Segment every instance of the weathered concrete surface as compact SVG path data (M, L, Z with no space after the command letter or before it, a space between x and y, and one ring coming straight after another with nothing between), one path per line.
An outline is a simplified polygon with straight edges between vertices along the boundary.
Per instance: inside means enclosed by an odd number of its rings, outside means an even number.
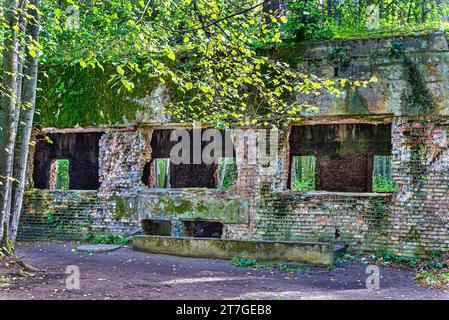
M208 258L227 259L244 254L249 258L253 258L260 261L281 261L294 262L320 266L329 266L333 264L333 245L329 243L296 242L254 241L214 239L169 237L159 236L135 236L133 240L133 246L134 250L163 254L175 255L189 257Z
M77 247L77 250L80 252L96 253L100 253L109 252L117 250L121 248L119 245L107 244L94 244L90 245L82 245Z
M139 197L138 210L139 219L152 219L164 217L174 217L182 220L201 219L215 221L219 221L225 223L248 223L248 201L245 197L231 196L228 194L223 194L220 190L200 188L202 189L185 188L180 190L154 189L146 194Z
M319 108L319 112L310 115L305 112L304 116L339 116L358 115L369 116L385 114L392 114L396 116L425 115L434 114L449 115L449 97L448 64L449 60L448 41L442 32L422 36L400 37L370 40L361 40L318 43L314 45L300 45L295 49L290 48L280 56L290 56L289 62L302 68L306 72L332 79L334 74L338 72L338 77L347 78L368 79L374 75L380 80L365 86L361 86L354 88L346 87L340 96L325 93L316 97L311 95L299 97L307 101L312 100ZM401 42L405 51L397 57L388 57L389 46L393 42ZM342 60L336 59L330 53L340 50L344 56L339 58L345 60L344 66L335 67L336 62L342 64Z

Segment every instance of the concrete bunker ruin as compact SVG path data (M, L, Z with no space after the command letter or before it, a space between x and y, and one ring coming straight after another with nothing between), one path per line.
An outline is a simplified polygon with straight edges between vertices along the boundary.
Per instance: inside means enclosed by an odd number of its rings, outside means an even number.
M19 240L54 239L81 238L88 233L110 233L128 235L146 231L151 239L139 236L139 242L169 247L175 244L187 248L195 238L195 250L200 253L211 246L226 248L226 241L235 242L236 247L268 250L280 241L331 251L330 245L344 245L350 250L366 252L388 251L401 256L424 256L436 250L448 251L449 165L448 137L449 127L449 49L445 35L436 34L427 36L394 38L403 43L408 59L389 59L385 51L391 39L349 41L345 44L356 59L351 60L343 76L347 77L378 76L379 82L356 88L345 88L340 96L323 94L315 99L320 112L302 115L300 121L287 121L278 127L278 156L274 170L266 171L257 163L247 163L245 150L238 143L226 157L234 159L235 181L224 188L221 184L221 172L216 164L165 165L175 141L170 141L171 131L184 125L136 117L136 122L92 124L83 128L64 128L43 130L54 143L49 143L39 136L30 159L32 164L19 233ZM334 70L326 59L328 50L336 43L328 42L293 49L306 70L318 75L333 76ZM50 190L50 169L54 160L69 160L70 190ZM419 107L420 100L413 96L416 86L425 87L433 105ZM419 78L410 78L410 64L421 74ZM155 171L165 173L160 182L155 183ZM376 179L385 182L389 188L376 188ZM327 245L307 246L303 242L325 242ZM307 189L297 189L294 183L300 179ZM308 174L298 175L299 167L308 169ZM212 237L201 243L195 235ZM46 123L44 127L51 128L54 123ZM154 167L160 159L160 168ZM291 250L288 244L282 250ZM217 256L226 256L221 250Z

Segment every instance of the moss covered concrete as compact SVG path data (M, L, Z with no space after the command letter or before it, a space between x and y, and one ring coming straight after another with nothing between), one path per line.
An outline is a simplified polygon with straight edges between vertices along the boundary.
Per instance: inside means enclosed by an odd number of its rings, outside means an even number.
M138 213L140 218L147 219L161 218L166 219L173 218L183 220L198 220L219 221L223 223L237 224L248 223L248 199L241 197L229 197L223 198L200 192L201 191L197 190L193 193L189 192L162 192L155 195L147 195L139 197L140 204Z
M253 258L259 261L275 261L292 262L326 267L333 265L333 248L332 244L326 243L313 243L262 241L227 240L221 239L186 238L176 237L150 236L135 236L133 239L133 248L136 250L153 253L203 258L230 259L235 256L242 254L249 258Z
M345 68L337 67L338 77L346 78L369 79L373 74L379 78L379 82L371 84L366 87L350 88L342 88L343 95L339 96L324 94L309 101L320 107L320 113L306 115L379 115L383 114L412 115L422 111L426 114L436 113L441 114L449 114L447 105L448 97L444 90L449 86L447 79L448 47L445 35L439 31L416 36L382 37L371 39L355 39L333 41L331 40L318 43L285 43L277 47L271 54L277 59L285 61L309 74L313 74L327 78L335 78L335 64L331 56L336 48L346 48ZM84 126L112 125L143 121L138 115L147 112L151 113L154 107L140 103L152 95L160 83L143 72L132 80L136 86L130 93L118 85L111 87L110 76L116 73L113 66L105 66L104 72L100 69L83 69L79 66L44 66L40 78L41 91L37 100L37 107L36 124L43 127L71 128L77 125ZM405 55L398 57L388 57L388 47L393 42L402 42ZM185 98L180 92L167 82L167 100L176 101ZM426 106L417 106L423 100L432 101L429 111ZM193 65L192 57L187 57L188 62Z

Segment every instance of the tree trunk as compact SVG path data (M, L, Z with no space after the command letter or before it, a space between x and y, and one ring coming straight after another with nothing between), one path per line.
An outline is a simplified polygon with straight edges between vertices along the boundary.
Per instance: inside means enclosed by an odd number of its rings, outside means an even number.
M224 184L224 180L226 175L227 165L227 157L224 157L223 160L221 173L220 178L220 187L223 188Z
M170 188L169 182L170 182L169 176L170 168L170 159L165 159L165 173L164 188Z
M12 240L15 241L17 234L19 220L22 207L26 178L26 173L29 150L29 146L31 135L34 115L37 86L38 68L38 59L36 55L33 57L28 52L26 57L22 87L22 100L26 109L21 112L20 119L20 127L18 137L18 145L15 154L16 159L14 169L14 176L19 182L14 194L12 201L11 212L11 220L9 233ZM35 19L27 26L27 33L31 38L33 42L38 43L39 39L40 25L40 15L36 10L30 9L30 15ZM29 0L38 9L40 5L40 0Z
M16 103L14 121L15 125L14 126L16 138L14 139L15 143L14 150L16 149L17 141L17 134L20 123L19 121L20 119L22 104L22 93L23 71L24 66L23 55L19 53L24 52L25 46L23 42L19 40L18 45L18 65L17 84L17 88ZM9 227L12 218L11 213L11 208L14 197L15 192L19 183L15 176L14 170L16 158L15 155L15 151L13 151L12 175L11 175L14 179L11 183L10 190L9 201L7 202L5 212L9 214L5 220L5 226ZM24 35L26 31L27 20L24 13L25 13L28 5L28 0L19 0L19 31L21 35ZM8 236L11 238L8 231Z
M6 11L5 16L5 20L11 31L5 38L4 42L3 59L3 96L1 100L0 111L0 121L1 126L0 137L0 175L2 184L0 186L0 213L1 218L0 233L0 248L9 249L8 225L10 216L9 209L12 181L11 183L13 166L14 150L19 112L17 103L18 91L18 82L19 60L18 54L19 44L17 30L15 28L18 24L18 0L6 0L5 5Z

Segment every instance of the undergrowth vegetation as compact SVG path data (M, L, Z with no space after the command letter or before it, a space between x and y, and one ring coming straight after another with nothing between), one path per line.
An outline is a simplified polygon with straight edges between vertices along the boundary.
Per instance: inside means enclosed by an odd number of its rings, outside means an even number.
M368 264L373 264L384 267L407 270L412 272L416 275L413 280L417 284L425 287L437 289L445 291L449 291L449 254L436 251L432 253L425 258L408 257L398 256L389 251L383 252L384 253L366 255L346 254L337 260L338 263L352 262L356 262Z
M129 245L132 243L132 239L128 237L120 236L122 235L106 234L99 234L97 235L91 234L89 235L83 239L86 242L96 244L112 244L125 245Z
M257 262L256 259L248 257L243 253L238 256L231 257L231 262L235 267L242 268L252 268L258 270L266 270L270 271L277 270L286 272L291 273L303 273L309 271L310 267L305 265L301 265L278 262L267 263Z
M286 2L286 8L289 14L288 22L283 26L285 38L309 41L314 41L326 39L342 40L349 39L363 39L387 37L405 35L413 35L417 33L424 33L437 29L448 30L449 24L447 20L449 8L446 0L431 0L409 1L398 0L380 1L374 3L369 1L321 1L317 0L309 1L294 0Z

